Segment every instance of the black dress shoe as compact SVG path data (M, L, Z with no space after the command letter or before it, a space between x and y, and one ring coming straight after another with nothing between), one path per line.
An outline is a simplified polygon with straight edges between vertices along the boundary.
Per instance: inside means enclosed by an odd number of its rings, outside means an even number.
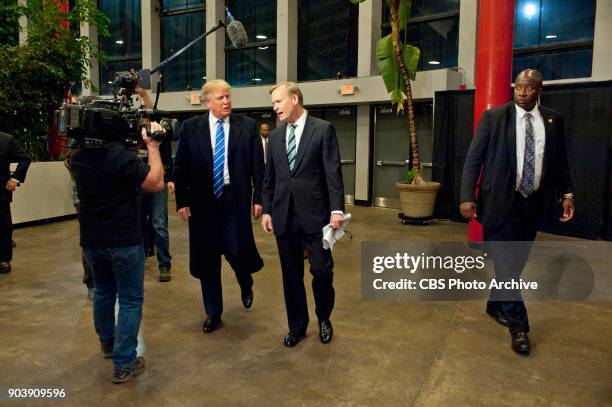
M250 289L241 292L241 299L243 304L245 308L249 309L252 306L254 297L252 288L248 288Z
M293 347L298 344L301 340L305 338L305 333L295 333L289 332L284 338L284 345L287 347Z
M509 324L509 323L506 317L501 311L497 310L498 311L487 311L487 314L493 318L500 324L508 328Z
M528 355L530 352L531 346L526 332L519 332L511 334L512 340L512 349L517 353L524 355Z
M331 323L328 319L327 321L320 322L319 327L319 335L320 341L324 344L326 344L330 342L333 336L333 328Z
M220 323L221 323L221 318L217 317L208 316L204 322L202 328L204 333L210 333L217 329L218 328Z
M0 262L0 274L7 274L11 271L11 267L10 262L6 262L2 261L4 262Z

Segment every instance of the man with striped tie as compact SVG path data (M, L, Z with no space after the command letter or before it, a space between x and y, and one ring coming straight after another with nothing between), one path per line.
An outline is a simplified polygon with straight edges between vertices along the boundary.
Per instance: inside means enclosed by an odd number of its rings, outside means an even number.
M232 114L230 85L222 80L211 80L202 87L202 98L210 112L187 120L182 124L174 165L174 175L177 211L181 219L189 223L190 273L200 280L206 317L203 327L204 333L210 333L219 327L223 310L221 279L221 255L225 257L234 271L241 290L241 299L245 308L250 308L253 302L252 275L264 266L255 244L250 216L258 219L261 214L261 188L264 171L263 151L255 120L245 116Z
M561 223L573 219L575 209L573 201L572 182L565 143L564 124L560 113L539 104L543 81L542 75L536 70L526 69L515 78L514 101L488 110L483 114L471 143L464 166L462 177L460 211L465 218L473 218L478 210L478 219L482 222L486 253L495 264L495 277L497 281L518 280L526 263L541 220L546 221L547 202L552 199L561 201L562 210ZM527 334L529 330L528 314L519 290L503 289L493 289L485 311L500 324L506 326L510 332L512 349L519 354L529 355L531 347ZM475 202L475 190L480 177L480 182L477 202Z
M334 304L335 294L333 286L333 262L330 250L324 250L322 243L322 228L330 223L334 229L341 227L344 219L344 195L339 148L334 128L331 123L311 116L303 106L303 96L296 83L284 82L273 87L270 91L274 110L284 125L277 127L270 136L263 191L264 208L261 225L267 234L275 233L281 263L286 309L288 318L289 332L284 338L284 345L288 347L294 346L305 337L309 319L304 283L304 249L308 252L319 330L320 341L325 344L331 341L333 333L330 317Z

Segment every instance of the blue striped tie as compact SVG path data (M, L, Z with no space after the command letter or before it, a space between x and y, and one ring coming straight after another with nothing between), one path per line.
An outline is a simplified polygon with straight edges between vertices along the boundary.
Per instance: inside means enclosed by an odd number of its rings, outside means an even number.
M289 141L287 147L287 153L290 172L294 172L293 171L295 167L295 162L297 149L295 133L296 124L292 124L290 127L289 136Z
M222 195L223 191L224 177L225 146L223 123L222 118L217 121L217 128L215 138L215 145L213 167L214 195L218 198Z

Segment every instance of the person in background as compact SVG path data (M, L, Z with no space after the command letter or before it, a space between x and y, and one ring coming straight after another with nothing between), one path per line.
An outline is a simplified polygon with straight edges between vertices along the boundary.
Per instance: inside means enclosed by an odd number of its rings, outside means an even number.
M27 171L31 162L31 158L27 155L18 143L13 135L4 132L0 132L0 274L8 274L11 270L12 251L13 247L12 234L13 229L10 205L13 193L18 186L25 181ZM10 171L10 163L17 163L17 168L12 174Z
M152 256L156 250L160 282L167 282L171 280L171 266L170 243L168 227L168 191L174 189L171 180L173 169L171 143L168 138L164 138L160 145L159 149L164 170L164 188L158 192L151 192L141 189L139 193L138 200L141 220L145 242L145 252L148 258ZM154 104L148 92L144 89L137 86L136 91L141 97L146 109L152 109ZM148 149L143 144L138 153L143 162L148 163Z
M477 215L483 226L483 235L488 256L494 261L496 281L518 280L528 259L532 243L536 237L539 221L543 218L545 204L551 196L560 200L562 207L561 222L567 222L574 217L574 197L565 141L565 130L562 116L558 112L540 105L539 100L543 90L543 77L537 70L525 69L515 78L514 101L487 111L483 114L469 148L462 176L460 213L469 220ZM500 290L492 289L485 311L499 323L509 328L512 350L525 356L530 353L531 345L527 334L530 330L527 311L519 290ZM479 177L480 181L477 204L475 198L475 191Z

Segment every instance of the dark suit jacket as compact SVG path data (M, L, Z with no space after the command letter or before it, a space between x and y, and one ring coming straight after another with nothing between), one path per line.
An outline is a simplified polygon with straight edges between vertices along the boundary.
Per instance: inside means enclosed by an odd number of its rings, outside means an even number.
M281 125L269 135L268 155L263 190L263 212L272 216L274 234L280 236L285 233L288 217L290 199L292 195L296 213L305 232L309 234L321 233L321 229L329 223L330 214L332 210L344 211L344 193L339 148L334 127L328 122L308 114L298 148L295 167L292 174L289 170L286 145L286 136L287 124Z
M209 126L209 113L188 119L182 123L174 165L174 176L177 209L190 206L192 216L189 220L190 268L192 275L199 278L205 270L218 264L221 251L219 235L221 229L219 213L215 210L217 203L214 196L213 185L213 157ZM245 116L231 114L228 144L226 159L228 163L231 187L239 215L238 223L244 242L240 258L242 267L254 273L263 267L263 262L256 249L250 216L251 212L251 204L261 204L261 187L264 173L263 152L255 121Z
M10 202L12 198L12 193L6 190L6 184L11 177L21 182L25 181L27 170L30 164L31 160L17 143L14 136L7 133L0 132L0 203ZM18 166L13 174L10 173L10 163L18 163Z
M483 114L471 143L463 169L461 191L461 202L474 202L476 186L481 167L483 168L477 204L478 217L484 227L492 229L502 226L512 204L516 189L516 110L514 101L487 111ZM552 197L561 198L564 193L572 192L571 176L567 157L563 121L560 113L540 105L539 109L543 118L545 129L545 146L539 191L541 208L545 207L545 202Z

